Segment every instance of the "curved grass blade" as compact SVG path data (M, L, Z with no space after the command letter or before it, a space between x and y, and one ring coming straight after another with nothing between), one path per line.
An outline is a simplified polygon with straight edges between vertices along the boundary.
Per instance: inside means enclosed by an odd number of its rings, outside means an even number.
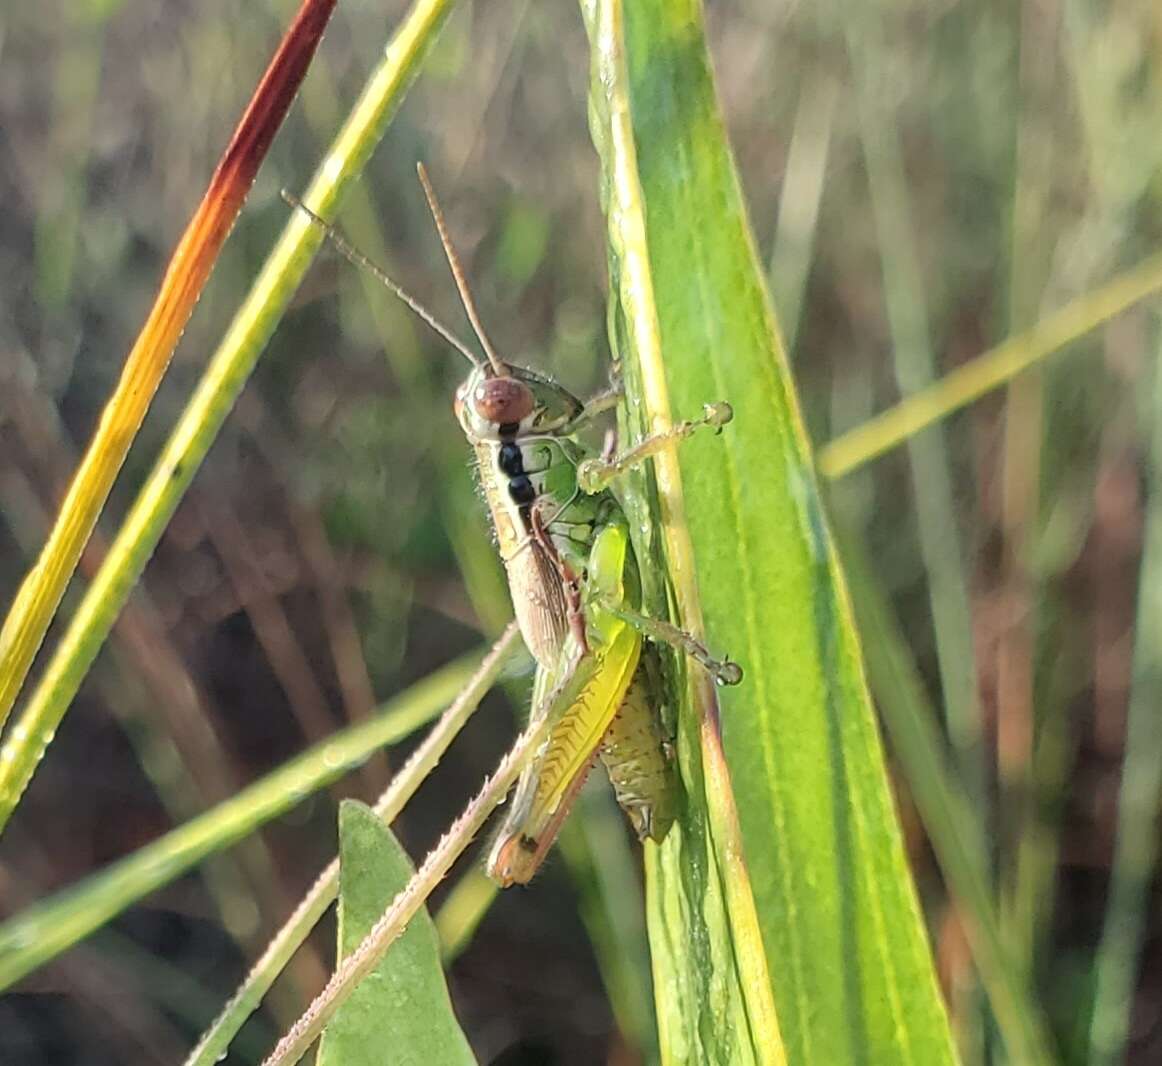
M713 802L726 788L719 763L706 758L707 784L691 778L691 734L711 756L717 736L711 716L691 724L689 702L681 706L679 740L690 811L679 835L650 857L651 929L664 1061L745 1061L773 1053L766 1044L741 1045L728 1015L697 1007L697 982L704 979L696 924L717 890L727 907L728 962L748 974L747 916L736 907L740 895L753 892L761 945L788 1060L796 1063L883 1062L936 1064L956 1059L897 825L847 595L822 512L808 447L725 139L695 0L631 0L624 15L629 91L615 104L629 109L646 232L648 265L664 360L664 386L676 417L722 399L734 405L736 419L720 438L690 442L680 453L683 512L661 488L661 529L687 529L693 556L669 555L678 587L695 580L711 643L733 653L748 673L740 688L721 693L723 739L733 781L749 880L724 848ZM653 419L666 419L634 326L644 302L642 282L623 266L614 276L627 321L617 336L624 355L630 411L642 402ZM595 136L605 164L615 268L631 238L622 232L616 186L628 161L604 128L599 105L593 107ZM699 815L713 828L704 850L685 830ZM603 47L601 18L590 19L596 49ZM719 995L731 975L719 968L712 994ZM607 93L599 63L592 97ZM691 1004L678 1015L667 1012L673 1000Z
M345 1002L327 1028L320 1045L316 1066L384 1066L388 1063L412 1062L454 1066L477 1062L454 1015L443 974L435 928L426 910L421 909L367 980ZM340 959L354 952L398 891L404 889L414 870L405 850L370 808L349 799L340 806L340 854L339 935Z
M429 720L461 691L479 663L472 655L439 670L388 703L376 717L346 729L289 762L216 807L67 890L22 912L0 926L0 989L6 988L106 923L135 902L189 870L207 855L226 847L363 762L375 749L396 742Z
M11 735L0 751L0 830L7 822L111 626L306 271L322 235L301 212L294 212L237 314L149 476ZM319 167L303 199L324 217L329 217L342 194L364 166L389 123L451 7L453 0L416 0L369 79L360 98Z
M135 435L263 159L301 84L335 5L335 0L303 0L228 143L203 197L173 253L152 308L131 351L35 566L24 579L0 632L0 727L6 720Z

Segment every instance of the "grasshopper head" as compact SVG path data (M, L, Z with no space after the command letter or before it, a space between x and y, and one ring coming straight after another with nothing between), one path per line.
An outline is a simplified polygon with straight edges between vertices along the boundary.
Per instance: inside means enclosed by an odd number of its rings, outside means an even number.
M567 391L538 374L525 368L505 364L506 374L495 374L490 366L477 366L457 391L454 406L457 417L470 440L497 440L505 436L552 433L576 419L582 409L581 403Z

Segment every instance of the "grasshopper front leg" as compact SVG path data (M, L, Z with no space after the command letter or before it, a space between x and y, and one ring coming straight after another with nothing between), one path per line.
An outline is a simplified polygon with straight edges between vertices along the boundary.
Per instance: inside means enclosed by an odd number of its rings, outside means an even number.
M701 418L681 421L668 429L648 436L628 451L608 459L586 459L577 466L577 482L582 491L591 494L601 491L617 477L652 456L657 454L670 444L682 441L701 428L709 427L718 431L733 419L733 410L727 402L704 404L704 412Z

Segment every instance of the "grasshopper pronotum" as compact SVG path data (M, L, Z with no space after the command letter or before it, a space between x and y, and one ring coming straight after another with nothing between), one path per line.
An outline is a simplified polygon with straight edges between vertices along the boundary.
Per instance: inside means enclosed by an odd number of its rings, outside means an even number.
M669 643L697 660L723 684L739 683L742 670L732 662L715 660L696 639L664 621L641 615L638 569L622 507L607 484L621 472L704 425L719 428L731 419L725 403L706 405L703 416L649 437L622 455L593 456L576 438L579 431L618 401L612 389L586 404L538 373L500 360L483 327L431 185L421 164L418 172L461 299L486 358L482 359L379 268L288 192L283 196L320 226L345 257L374 275L474 366L455 396L454 410L476 457L522 635L537 664L531 713L549 718L549 738L522 773L511 806L488 856L488 873L503 886L528 882L544 859L597 755L603 760L620 803L640 839L663 840L677 813L678 783L656 705L658 660L647 640Z

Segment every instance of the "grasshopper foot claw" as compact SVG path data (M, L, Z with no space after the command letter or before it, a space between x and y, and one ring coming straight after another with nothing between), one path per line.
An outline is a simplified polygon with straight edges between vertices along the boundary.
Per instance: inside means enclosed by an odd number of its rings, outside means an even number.
M740 665L730 660L725 660L716 664L713 672L716 684L720 686L733 686L741 683L744 675Z

